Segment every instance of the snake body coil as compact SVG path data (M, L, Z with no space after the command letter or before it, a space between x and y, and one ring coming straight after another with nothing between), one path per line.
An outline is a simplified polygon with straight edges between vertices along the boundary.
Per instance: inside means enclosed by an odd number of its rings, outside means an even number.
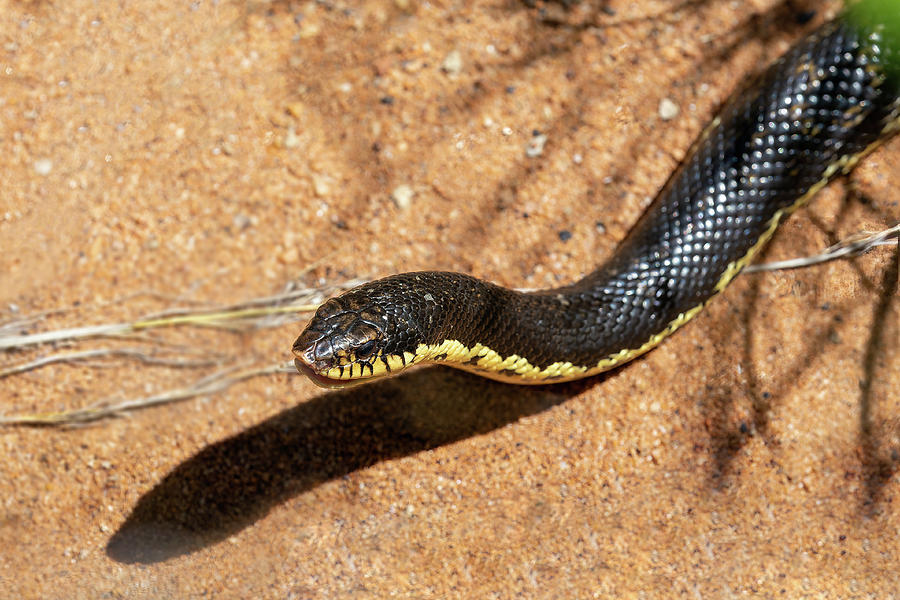
M523 294L461 274L442 272L405 273L368 283L325 302L294 344L295 365L321 385L342 385L393 372L423 361L441 362L515 383L550 383L588 376L612 368L649 350L699 312L710 299L725 288L766 242L784 217L805 202L834 176L852 168L858 159L898 128L898 88L883 65L889 58L876 30L859 29L842 19L827 24L799 43L723 108L610 259L599 268L571 286Z

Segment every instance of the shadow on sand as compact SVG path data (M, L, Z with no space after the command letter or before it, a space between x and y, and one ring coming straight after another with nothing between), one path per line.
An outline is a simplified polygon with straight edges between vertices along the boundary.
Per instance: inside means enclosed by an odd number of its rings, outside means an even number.
M559 404L584 389L584 385L564 384L547 388L524 388L491 382L447 369L422 369L403 376L320 396L277 415L244 432L210 446L177 467L140 500L129 517L109 541L106 554L116 561L127 563L155 563L217 543L257 521L280 503L320 484L385 460L406 456L487 432Z

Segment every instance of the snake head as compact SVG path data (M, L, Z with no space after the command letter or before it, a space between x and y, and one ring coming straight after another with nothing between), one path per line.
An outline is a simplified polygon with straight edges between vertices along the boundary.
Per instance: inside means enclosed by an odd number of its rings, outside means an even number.
M398 374L413 365L436 359L432 348L438 348L445 338L444 324L449 320L461 321L466 326L478 317L449 318L444 308L451 305L461 311L473 304L472 299L482 297L477 292L484 284L468 276L438 272L420 272L395 275L363 284L325 302L320 307L293 345L296 368L321 387L343 387L381 376Z
M292 350L295 357L295 365L300 372L306 375L315 383L323 387L341 387L382 373L385 367L378 359L383 353L383 345L389 320L383 310L369 302L364 302L356 295L351 294L330 299L320 306L306 328L295 341Z

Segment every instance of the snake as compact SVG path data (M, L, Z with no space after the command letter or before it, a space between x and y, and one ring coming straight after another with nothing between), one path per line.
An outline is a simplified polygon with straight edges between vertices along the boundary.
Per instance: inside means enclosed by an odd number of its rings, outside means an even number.
M295 367L321 387L342 387L397 373L420 363L437 363L467 370L492 379L519 384L549 384L584 378L615 368L653 349L700 312L754 259L786 217L803 205L833 178L849 172L859 160L900 129L900 44L893 44L879 19L853 18L852 7L808 34L728 100L704 130L652 202L607 260L579 281L557 288L526 292L510 289L461 273L433 271L403 273L368 282L323 302L292 347ZM897 2L888 5L899 14Z

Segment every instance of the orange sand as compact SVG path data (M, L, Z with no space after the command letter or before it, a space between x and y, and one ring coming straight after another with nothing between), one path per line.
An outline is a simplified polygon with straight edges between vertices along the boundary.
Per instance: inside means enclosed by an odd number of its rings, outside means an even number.
M798 597L887 598L900 584L900 515L893 504L900 456L900 373L896 249L882 249L859 259L804 270L743 276L699 318L645 358L602 378L543 389L519 389L438 368L348 391L326 394L296 374L251 380L212 397L162 406L78 429L0 428L0 596L53 598L381 598ZM555 4L411 2L70 2L0 0L0 322L50 309L78 307L25 328L30 331L125 320L193 300L219 304L276 293L291 279L306 287L415 269L458 269L511 286L532 288L572 281L610 253L730 91L838 6L826 2L809 25L797 25L789 8L764 0L688 3L645 1L577 4L567 12ZM766 260L806 255L862 229L882 229L900 216L900 140L869 157L851 179L864 201L835 184L779 231ZM58 365L0 380L0 413L59 410L159 392L194 380L199 373L120 360L111 368ZM302 318L289 326L238 335L194 329L167 333L169 340L262 363L287 360ZM5 355L3 365L71 348L63 346ZM548 137L538 157L525 155L535 131ZM659 117L663 99L679 108L672 121Z

